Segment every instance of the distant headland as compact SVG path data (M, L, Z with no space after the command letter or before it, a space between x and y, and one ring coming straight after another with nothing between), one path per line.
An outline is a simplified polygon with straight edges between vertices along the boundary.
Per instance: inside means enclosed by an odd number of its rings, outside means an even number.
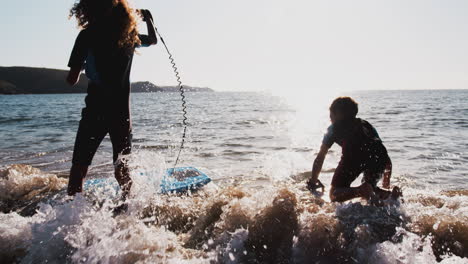
M65 80L67 75L67 71L63 70L43 68L23 67L0 67L0 94L52 94L75 93L86 93L87 87L87 78L82 74L79 83L73 87L67 84ZM178 90L176 86L158 86L150 82L136 82L132 84L132 92L177 92ZM204 88L187 86L183 85L187 92L213 92L213 90L209 88Z

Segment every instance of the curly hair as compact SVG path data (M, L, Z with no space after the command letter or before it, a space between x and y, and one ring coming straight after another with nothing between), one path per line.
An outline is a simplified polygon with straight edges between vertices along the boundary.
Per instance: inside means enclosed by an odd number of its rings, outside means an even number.
M126 48L133 47L140 44L140 40L138 36L137 23L136 15L133 9L131 9L127 1L128 0L78 0L73 6L70 11L70 17L76 17L79 27L86 28L100 21L105 17L109 25L112 25L112 29L109 29L120 48Z

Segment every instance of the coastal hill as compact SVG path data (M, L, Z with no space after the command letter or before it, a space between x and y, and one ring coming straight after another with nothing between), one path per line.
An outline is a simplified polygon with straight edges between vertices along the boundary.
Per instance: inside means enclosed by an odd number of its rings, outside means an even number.
M62 70L42 68L22 67L0 67L0 94L51 94L74 93L86 93L87 87L87 79L83 73L77 85L73 86L68 85L65 80L68 71ZM177 92L178 90L176 86L158 86L150 82L137 82L132 84L132 92ZM184 86L186 92L213 92L213 90L209 88L203 88Z
M145 92L177 92L179 91L177 86L158 86L150 82L146 81L144 82L135 82L131 84L132 93L133 92L138 92L136 93ZM213 92L215 91L210 88L193 87L185 85L183 85L184 89L184 91L189 92Z

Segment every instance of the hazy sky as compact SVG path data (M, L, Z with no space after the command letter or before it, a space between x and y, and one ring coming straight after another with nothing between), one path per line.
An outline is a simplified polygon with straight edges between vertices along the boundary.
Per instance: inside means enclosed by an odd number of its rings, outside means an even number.
M468 1L464 0L352 0L339 1L331 0L316 1L312 0L230 0L135 0L132 6L151 9L160 30L174 54L185 84L211 87L217 90L269 90L276 92L334 91L344 89L449 89L468 88ZM0 66L33 66L65 69L71 49L78 31L75 20L68 20L68 11L74 0L16 0L3 2L0 11ZM162 46L140 49L140 54L135 56L131 81L150 80L157 84L173 84L174 80L168 60Z

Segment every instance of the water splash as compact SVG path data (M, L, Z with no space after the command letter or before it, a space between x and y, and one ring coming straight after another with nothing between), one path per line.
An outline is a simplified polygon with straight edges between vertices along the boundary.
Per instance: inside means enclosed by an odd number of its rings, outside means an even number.
M31 216L22 216L15 212L0 214L0 257L8 262L20 262L27 263L38 261L81 263L271 263L414 263L466 263L468 248L468 199L466 190L443 192L405 188L404 200L381 207L374 207L358 200L343 204L332 203L313 196L305 190L303 181L282 181L274 180L261 186L242 184L228 187L206 188L199 192L188 195L158 195L155 189L143 178L135 178L136 190L129 202L129 209L127 213L114 217L111 210L116 205L104 189L97 189L78 196L72 201L59 191L57 195L43 199L37 212ZM149 152L139 152L127 160L134 170L164 170L164 164L162 159ZM25 180L8 198L21 194L27 189L35 187ZM24 171L24 175L45 175L37 169L29 168ZM0 184L6 185L10 178L2 177ZM48 184L55 186L52 179Z
M65 187L67 183L67 179L57 177L57 175L43 172L40 170L28 165L15 164L0 169L0 210L5 213L7 212L14 211L22 212L22 214L31 214L34 207L38 202L49 195L57 192Z

